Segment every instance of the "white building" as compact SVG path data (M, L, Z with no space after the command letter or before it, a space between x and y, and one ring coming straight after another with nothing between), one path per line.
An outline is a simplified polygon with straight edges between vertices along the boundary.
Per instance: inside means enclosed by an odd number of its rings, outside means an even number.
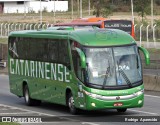
M29 13L33 12L38 13L41 9L42 11L44 10L48 12L54 12L54 10L57 11L68 11L68 1L53 1L49 0L43 1L39 2L41 1L29 0L0 0L0 13Z

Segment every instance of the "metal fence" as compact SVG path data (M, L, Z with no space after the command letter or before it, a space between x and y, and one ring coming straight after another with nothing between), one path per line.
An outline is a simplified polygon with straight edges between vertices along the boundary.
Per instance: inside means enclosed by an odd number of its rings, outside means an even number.
M134 24L136 25L134 25L135 33L135 38L139 45L141 46L145 46L147 48L155 48L159 49L160 47L160 26L157 26L156 23L153 27L150 25L146 25L144 26L143 24L139 25Z
M47 24L43 23L45 24L41 23L43 24L37 23L0 23L0 38L7 38L10 32L14 31L27 30L34 30L45 29L49 27L49 26L53 26L53 24Z
M0 70L3 66L4 69L7 65L7 59L8 51L7 53L8 48L7 50L8 46L7 44L0 44Z

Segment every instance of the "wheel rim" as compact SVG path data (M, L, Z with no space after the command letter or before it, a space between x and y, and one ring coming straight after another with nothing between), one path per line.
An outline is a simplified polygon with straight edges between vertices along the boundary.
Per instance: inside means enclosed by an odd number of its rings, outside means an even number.
M69 107L73 112L74 108L74 100L72 95L69 99Z
M27 89L26 88L25 95L25 100L28 104L29 98L29 94Z

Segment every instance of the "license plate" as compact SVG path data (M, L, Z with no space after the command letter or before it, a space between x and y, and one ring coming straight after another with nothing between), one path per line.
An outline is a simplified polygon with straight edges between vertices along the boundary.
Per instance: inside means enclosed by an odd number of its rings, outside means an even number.
M118 103L114 103L115 108L116 107L119 106L123 106L123 103L119 102Z

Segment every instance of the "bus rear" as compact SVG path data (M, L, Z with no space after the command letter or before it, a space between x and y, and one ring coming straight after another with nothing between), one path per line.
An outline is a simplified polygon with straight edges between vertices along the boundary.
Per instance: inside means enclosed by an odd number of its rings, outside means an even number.
M133 38L135 37L134 28L132 21L126 20L105 20L104 23L104 28L115 29L119 29L124 31L131 35Z

